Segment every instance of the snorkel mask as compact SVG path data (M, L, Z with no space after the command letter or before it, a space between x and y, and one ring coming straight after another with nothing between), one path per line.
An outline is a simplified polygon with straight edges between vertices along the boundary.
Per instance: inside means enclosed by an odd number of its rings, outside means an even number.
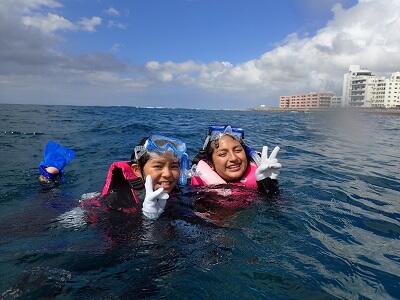
M225 126L211 125L208 130L208 134L203 145L203 150L205 150L207 146L210 142L218 140L224 136L224 135L228 135L232 137L240 142L244 140L244 130L241 128L236 127L232 127L229 125Z
M224 135L228 135L240 142L243 145L246 152L253 160L258 167L260 165L261 161L260 155L251 147L246 144L244 140L244 129L237 127L232 127L229 125L223 126L215 125L211 125L208 130L208 134L203 145L203 152L207 147L210 142L216 141L223 137Z
M134 148L135 160L139 160L144 154L150 152L154 152L159 154L163 154L167 152L171 152L173 154L178 158L181 158L186 151L186 144L180 140L172 138L157 134L153 134L145 141L144 145L139 145Z
M188 155L186 153L187 148L185 143L178 139L172 138L158 134L153 134L145 141L144 145L139 145L134 148L134 152L135 160L138 161L143 155L147 153L152 152L159 154L163 154L169 152L175 156L179 159L180 172L179 183L181 185L186 185L187 181L189 165Z

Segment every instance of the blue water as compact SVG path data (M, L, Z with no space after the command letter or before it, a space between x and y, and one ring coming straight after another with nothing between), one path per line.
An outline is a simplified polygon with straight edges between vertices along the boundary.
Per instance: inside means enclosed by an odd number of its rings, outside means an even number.
M394 299L400 297L400 115L304 113L279 113L236 111L213 111L170 109L146 109L122 107L93 107L0 105L0 298L15 299L60 298L97 298L248 299ZM202 144L206 128L211 123L228 123L244 127L248 141L256 147L281 145L281 150L278 156L283 165L279 179L281 195L273 200L260 197L249 207L225 215L223 211L210 212L211 217L203 222L191 218L190 208L147 224L139 217L103 216L95 222L88 223L74 216L82 194L101 190L108 166L114 160L128 159L135 144L151 130L172 135L187 141L191 157ZM76 150L77 158L67 169L66 183L50 191L41 190L37 180L37 166L41 159L43 147L50 138ZM185 197L193 197L189 191Z

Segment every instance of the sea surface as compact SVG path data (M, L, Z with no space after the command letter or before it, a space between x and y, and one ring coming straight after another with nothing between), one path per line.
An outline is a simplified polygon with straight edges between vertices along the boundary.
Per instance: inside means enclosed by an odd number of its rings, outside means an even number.
M249 111L218 111L121 107L101 107L0 105L0 299L143 299L400 299L400 116L356 113L276 113ZM134 145L151 132L159 132L177 137L186 141L191 158L202 145L209 124L231 124L245 128L247 142L259 149L264 145L281 147L278 157L283 166L279 179L280 196L268 199L258 194L251 205L228 213L220 209L206 212L203 219L194 214L190 206L152 222L143 220L141 216L129 216L112 213L89 217L79 206L82 194L101 191L109 164L114 161L129 159ZM48 191L40 186L37 177L37 167L43 156L43 149L48 140L56 141L75 150L78 156L66 169L65 183ZM195 198L197 194L186 187L183 197Z

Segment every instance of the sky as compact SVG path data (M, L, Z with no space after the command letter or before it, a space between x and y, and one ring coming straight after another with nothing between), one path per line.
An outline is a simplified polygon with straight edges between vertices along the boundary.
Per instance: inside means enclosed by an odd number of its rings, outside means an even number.
M254 0L144 0L140 1L82 0L0 0L0 103L90 105L114 105L219 109L245 109L260 105L279 106L279 96L322 91L331 91L341 96L343 75L353 63L369 69L378 75L387 76L400 69L400 0L284 0L276 1Z

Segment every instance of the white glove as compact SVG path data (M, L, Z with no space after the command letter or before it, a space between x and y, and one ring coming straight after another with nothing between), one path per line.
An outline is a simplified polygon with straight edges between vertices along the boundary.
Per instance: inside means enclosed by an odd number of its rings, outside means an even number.
M277 179L277 178L279 174L279 170L282 166L281 165L276 158L277 155L280 149L277 145L268 158L268 146L264 146L262 150L261 160L261 164L257 168L255 174L257 182L258 181L260 181L266 178Z
M159 217L164 210L166 203L166 201L169 197L168 193L164 192L162 187L153 192L153 181L150 175L147 175L145 183L145 188L146 192L145 197L143 204L142 211L143 215L150 219L155 219Z

